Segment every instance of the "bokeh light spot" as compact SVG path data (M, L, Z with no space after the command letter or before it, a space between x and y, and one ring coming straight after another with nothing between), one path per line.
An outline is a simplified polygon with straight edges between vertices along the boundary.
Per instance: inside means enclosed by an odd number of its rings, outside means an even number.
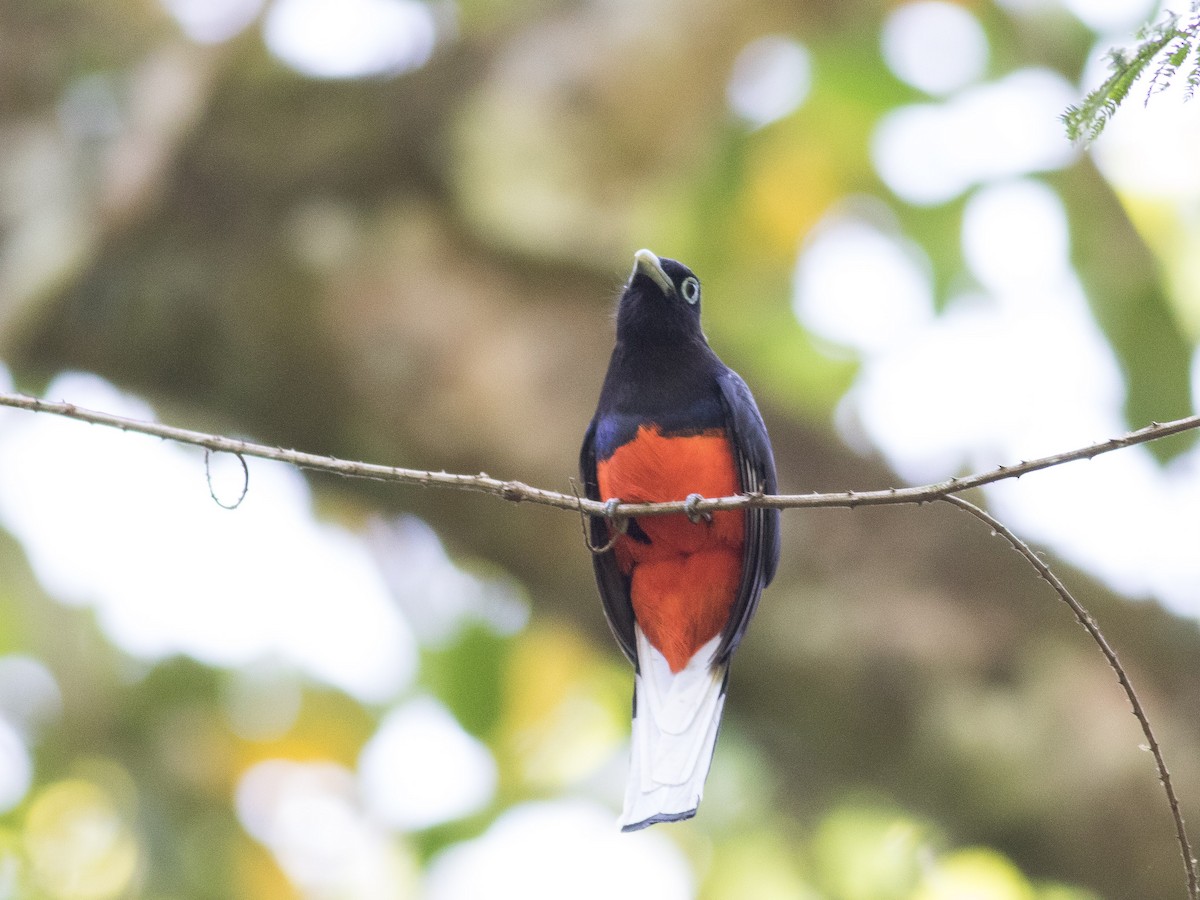
M395 75L421 67L428 61L434 49L436 34L434 18L428 7L416 0L277 0L268 13L264 27L265 42L274 54L301 73L318 78L356 78L379 75Z
M59 417L26 415L8 424L0 438L0 522L20 540L40 584L62 602L94 605L103 632L124 651L151 661L182 651L210 665L237 666L272 656L364 700L386 702L414 676L416 645L362 539L314 518L309 487L295 468L263 460L251 460L251 489L236 512L220 508L207 493L202 452L110 429L88 428ZM142 420L155 419L149 406L93 376L69 373L52 381L47 396L69 398L80 405Z
M973 274L991 291L1018 298L1024 289L1035 289L1039 285L1056 282L1069 275L1069 237L1065 211L1057 193L1041 182L1025 179L988 185L968 199L963 216L962 237L964 257Z
M498 635L511 635L521 630L529 618L529 606L513 583L499 578L485 578L458 568L453 564L436 532L422 520L413 516L401 516L390 519L373 518L367 528L367 542L388 588L420 641L431 648L444 647L459 637L468 625L483 624Z
M882 34L882 48L885 61L894 74L907 83L929 94L942 95L958 89L978 79L986 68L988 57L988 43L986 34L976 18L960 5L939 0L904 4L895 9L885 22Z
M754 127L759 127L786 116L802 104L811 87L811 63L809 53L803 45L792 39L778 34L755 39L741 51L736 59L727 89L727 99L733 111Z
M822 822L813 840L813 856L821 880L831 895L852 900L867 900L887 896L907 896L920 871L920 858L929 838L924 828L916 822L892 811L868 807L847 806L835 810Z
M998 80L968 88L941 104L916 104L897 108L882 118L873 136L871 150L873 163L881 178L897 196L916 205L934 205L953 199L974 184L990 180L1061 168L1073 160L1077 152L1063 137L1059 115L1066 106L1077 100L1076 91L1060 74L1046 69L1023 69Z
M62 710L62 694L55 677L41 661L25 655L12 654L0 657L0 713L28 740L34 739L42 728L57 719Z
M20 900L31 892L27 887L27 871L20 833L12 829L0 828L0 897L4 900Z
M179 23L186 35L198 43L219 43L234 37L250 24L259 13L264 0L162 0L163 5Z
M418 698L393 711L383 720L378 731L363 748L359 763L361 790L367 806L379 820L390 826L403 829L426 828L479 811L492 799L497 777L496 766L487 747L465 732L446 708L431 698Z
M368 820L357 801L353 775L341 766L327 762L298 762L274 758L255 765L243 775L236 790L236 806L239 818L248 833L271 850L280 866L305 897L379 897L379 885L389 885L389 896L411 896L414 878L412 862L387 835Z
M14 807L23 799L31 786L33 774L33 765L27 748L18 731L4 718L0 716L0 815Z
M862 351L876 350L905 339L912 331L930 319L934 310L929 262L918 247L857 218L836 216L820 224L801 254L796 269L793 305L799 320L812 332L831 341Z
M1094 31L1107 34L1128 32L1134 30L1149 19L1157 5L1156 0L1061 0L1062 4L1085 24Z
M125 893L137 869L139 851L135 838L121 816L111 796L101 787L89 781L73 779L50 784L35 796L26 818L25 847L31 866L33 880L49 895L60 900L105 900Z
M431 862L426 884L426 900L454 900L471 897L519 896L525 900L559 900L568 895L574 900L609 900L614 897L651 897L657 900L684 900L693 896L693 878L684 856L664 834L648 830L624 835L617 829L612 811L583 801L529 803L506 811L480 838L448 848Z
M232 729L239 737L254 741L263 741L281 738L290 731L298 719L303 699L302 680L290 667L279 666L275 660L265 659L239 668L232 672L223 692L224 705Z
M983 848L972 848L955 852L940 860L927 871L920 886L913 895L913 900L1001 900L1035 900L1035 892L1025 877L1012 862L997 852Z
M509 731L507 738L520 761L521 777L539 789L561 789L591 776L610 759L629 737L629 684L626 670L601 657L575 633L563 629L540 627L523 634L510 653L506 678L505 718ZM628 756L621 753L623 767Z

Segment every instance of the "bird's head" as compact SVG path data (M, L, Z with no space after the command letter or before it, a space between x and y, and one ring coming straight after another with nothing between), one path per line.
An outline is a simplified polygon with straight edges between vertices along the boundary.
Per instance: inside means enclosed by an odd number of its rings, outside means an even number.
M701 286L698 279L690 269L676 260L659 257L649 250L643 249L634 254L634 267L620 299L617 316L617 339L636 342L667 343L705 340L700 325Z

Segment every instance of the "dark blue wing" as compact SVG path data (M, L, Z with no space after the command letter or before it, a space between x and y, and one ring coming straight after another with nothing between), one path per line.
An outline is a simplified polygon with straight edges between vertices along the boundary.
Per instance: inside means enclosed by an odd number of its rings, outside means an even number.
M607 620L614 636L627 658L636 665L637 659L634 613L630 597L630 579L620 572L614 553L611 549L604 553L592 555L593 565ZM597 423L593 418L586 432L580 454L580 470L586 496L594 500L601 499L598 485L595 443ZM612 537L608 523L600 517L589 517L588 533L593 546L604 546Z
M742 493L777 493L776 473L772 450L764 423L749 388L735 372L726 368L716 377L726 417L726 427L734 446ZM780 553L780 514L778 510L751 508L746 511L743 573L729 621L723 632L716 658L718 664L726 663L740 641L757 606L762 590L774 577Z

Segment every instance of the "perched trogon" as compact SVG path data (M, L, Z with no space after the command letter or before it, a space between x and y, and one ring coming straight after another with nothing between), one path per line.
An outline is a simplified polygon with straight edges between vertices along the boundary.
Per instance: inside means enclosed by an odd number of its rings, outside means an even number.
M594 555L594 568L608 622L624 653L635 666L631 765L620 824L625 832L694 816L699 804L717 738L730 660L777 565L780 544L779 511L753 508L692 516L683 514L629 519L620 526L600 516L591 519L590 536L597 549L612 542L609 549ZM747 386L710 348L700 325L701 286L695 275L683 264L641 249L618 304L615 344L596 410L581 449L581 472L588 497L602 501L657 502L777 491L773 454L761 415Z

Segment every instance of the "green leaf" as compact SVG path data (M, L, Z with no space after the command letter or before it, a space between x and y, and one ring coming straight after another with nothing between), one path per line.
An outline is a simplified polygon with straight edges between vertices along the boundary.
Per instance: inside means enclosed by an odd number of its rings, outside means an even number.
M1138 35L1141 42L1131 57L1118 50L1110 51L1111 74L1102 84L1087 95L1079 106L1070 106L1061 117L1071 141L1091 142L1097 138L1118 107L1126 98L1135 82L1172 42L1176 43L1155 74L1150 90L1151 94L1163 88L1189 54L1196 36L1198 24L1194 19L1186 31L1178 29L1178 17L1169 13L1162 22Z

